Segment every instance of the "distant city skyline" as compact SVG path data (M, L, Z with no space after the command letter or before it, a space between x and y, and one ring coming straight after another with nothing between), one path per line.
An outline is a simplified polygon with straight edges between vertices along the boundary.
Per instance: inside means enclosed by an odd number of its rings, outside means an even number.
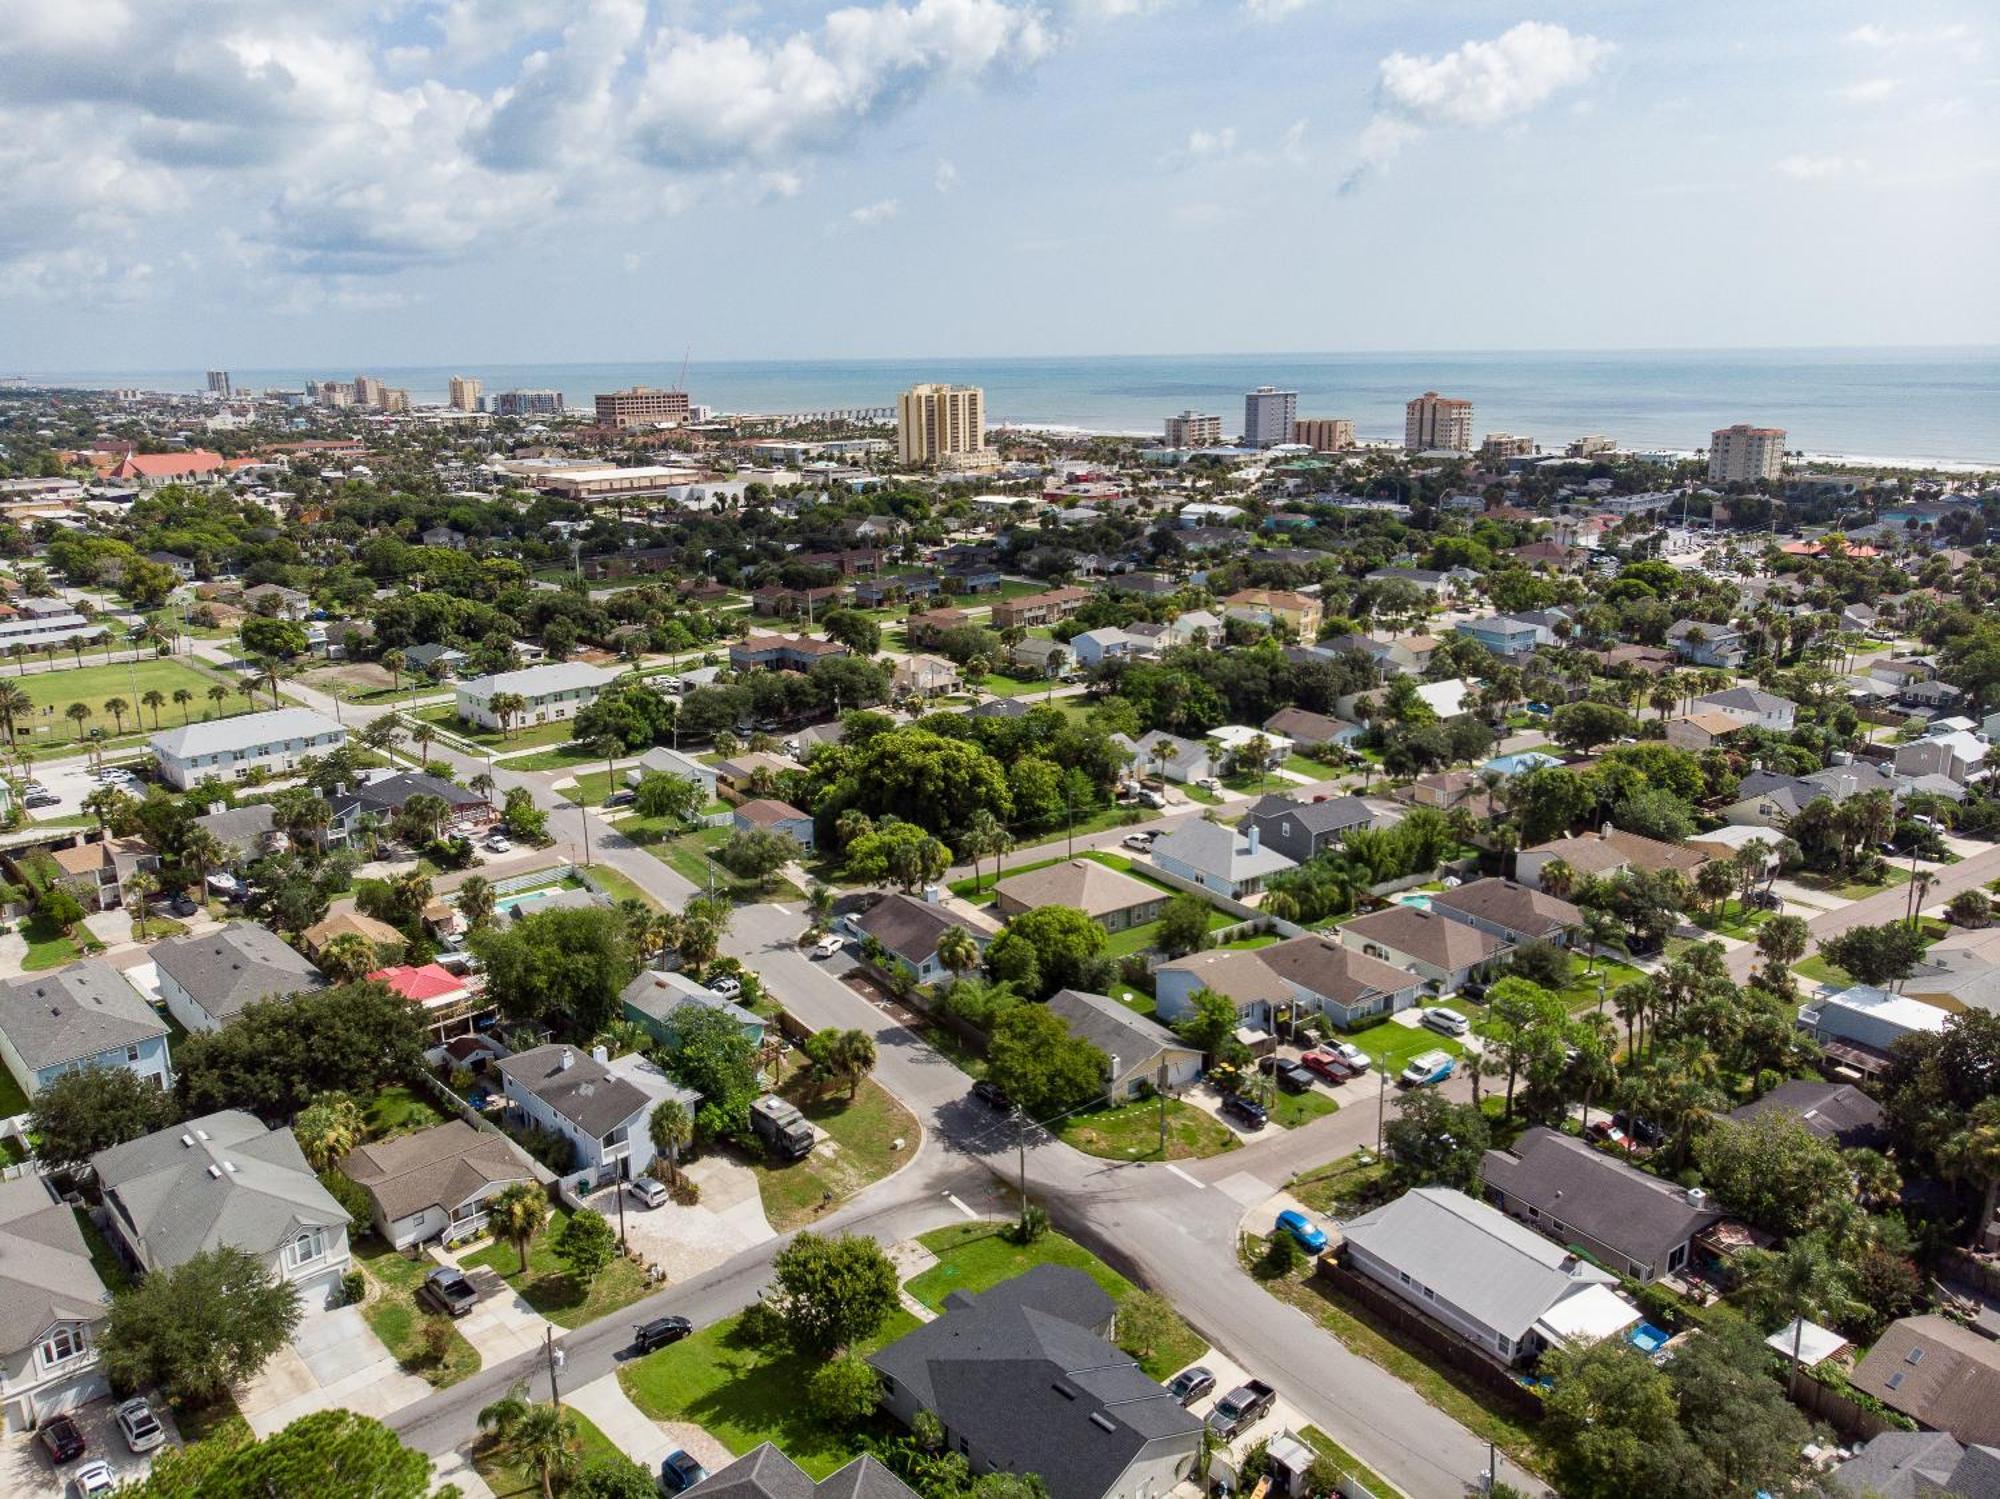
M0 370L516 364L537 360L1016 356L1230 351L1868 347L2000 343L2000 290L1985 265L2000 228L1999 21L1972 0L1811 0L1410 8L1377 0L901 0L702 11L661 0L582 0L563 8L474 0L271 6L248 0L21 0L0 40Z

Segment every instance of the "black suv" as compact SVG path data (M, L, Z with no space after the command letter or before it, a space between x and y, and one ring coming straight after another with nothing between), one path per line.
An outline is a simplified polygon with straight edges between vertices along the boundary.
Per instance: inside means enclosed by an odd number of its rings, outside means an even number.
M1225 1097L1221 1105L1221 1111L1224 1115L1235 1118L1249 1129L1262 1129L1268 1122L1268 1112L1261 1104L1243 1095L1232 1094Z
M1005 1093L998 1085L987 1079L980 1079L974 1083L971 1091L973 1097L993 1108L1004 1111L1010 1108L1010 1101Z
M667 1346L690 1335L693 1330L690 1320L679 1316L666 1316L644 1323L635 1329L634 1348L642 1354Z
M454 1318L466 1315L477 1304L478 1294L470 1279L459 1270L451 1267L441 1267L428 1272L419 1291L419 1297L446 1315Z

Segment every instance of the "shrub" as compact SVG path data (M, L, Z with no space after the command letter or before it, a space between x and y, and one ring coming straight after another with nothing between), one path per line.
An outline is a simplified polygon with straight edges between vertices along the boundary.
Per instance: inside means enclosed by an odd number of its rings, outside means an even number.
M1039 1241L1048 1231L1050 1225L1047 1211L1035 1204L1031 1203L1025 1206L1019 1220L1006 1231L1007 1237L1017 1244L1028 1245Z
M861 1358L850 1355L822 1364L811 1377L808 1386L808 1402L814 1414L827 1423L837 1427L852 1426L866 1419L874 1411L880 1395L880 1382L874 1370Z
M509 1131L511 1137L537 1161L558 1174L566 1174L572 1169L575 1157L575 1145L567 1137L537 1126L526 1126Z
M699 1184L683 1175L678 1177L670 1185L670 1193L674 1202L678 1205L690 1207L697 1205L700 1200L700 1191Z
M341 1292L343 1304L350 1305L358 1304L364 1299L366 1291L366 1283L364 1275L358 1270L350 1270L341 1277Z
M425 1317L422 1327L422 1338L425 1359L433 1366L442 1365L449 1357L452 1350L453 1330L448 1320L439 1316L433 1315Z
M1266 1248L1258 1263L1258 1274L1264 1278L1275 1279L1290 1275L1295 1271L1300 1261L1301 1251L1295 1240L1287 1233L1278 1233L1272 1235L1267 1242Z

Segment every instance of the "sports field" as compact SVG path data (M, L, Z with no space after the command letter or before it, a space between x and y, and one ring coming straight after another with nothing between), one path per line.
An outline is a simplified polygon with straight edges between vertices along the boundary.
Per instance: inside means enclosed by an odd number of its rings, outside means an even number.
M36 742L77 737L77 725L64 715L70 703L82 702L92 713L82 726L85 733L100 727L109 735L118 731L118 721L104 706L111 698L123 699L128 706L123 719L125 731L153 729L153 711L143 705L143 694L158 690L165 698L158 721L163 729L183 722L183 708L172 701L175 689L185 689L195 696L184 710L196 720L217 714L217 705L206 696L209 687L220 684L231 687L221 711L224 715L250 711L247 703L221 675L209 673L180 660L158 658L15 676L0 670L0 679L28 694L36 711L16 724L24 732L33 727ZM268 694L261 694L258 706L269 707Z

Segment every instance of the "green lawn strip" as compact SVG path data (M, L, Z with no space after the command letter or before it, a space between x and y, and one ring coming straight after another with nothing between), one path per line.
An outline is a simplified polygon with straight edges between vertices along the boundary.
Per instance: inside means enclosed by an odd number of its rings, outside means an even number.
M1814 953L1794 965L1793 972L1838 989L1850 987L1854 981L1846 971L1834 965L1819 954Z
M1908 883L1910 878L1908 868L1892 865L1887 868L1886 878L1879 882L1848 881L1837 883L1832 876L1802 874L1793 876L1797 883L1807 889L1829 893L1850 901L1862 899L1890 888Z
M1691 917L1695 924L1708 932L1754 942L1757 929L1778 913L1768 909L1746 909L1734 901L1726 901L1718 915L1712 908Z
M919 1241L937 1256L938 1263L906 1283L910 1294L927 1306L942 1312L944 1299L957 1289L977 1294L1040 1264L1054 1263L1085 1271L1117 1302L1135 1293L1137 1287L1085 1248L1051 1230L1029 1245L1016 1244L1004 1234L1006 1225L988 1221L952 1225L919 1236ZM1198 1333L1182 1324L1177 1333L1139 1362L1146 1373L1156 1379L1168 1377L1200 1356L1208 1346Z
M643 1270L628 1260L616 1257L594 1280L587 1293L580 1295L553 1246L571 1214L558 1205L542 1232L531 1242L527 1275L519 1273L519 1254L513 1243L499 1242L460 1260L463 1266L490 1268L503 1277L537 1312L563 1328L575 1328L608 1315L646 1295L649 1288Z
M1259 775L1237 775L1224 778L1223 785L1233 791L1249 794L1258 794L1296 789L1298 783L1272 773L1267 772Z
M367 1099L364 1116L370 1140L378 1140L419 1130L444 1122L444 1115L422 1096L404 1085L389 1085Z
M975 684L988 693L1000 697L1011 698L1047 691L1053 686L1061 685L1039 677L1024 680L997 672L986 675Z
M8 1068L0 1065L0 1118L9 1118L28 1112L31 1105L27 1094Z
M1401 1491L1379 1474L1363 1463L1350 1452L1315 1426L1306 1425L1296 1434L1318 1453L1331 1459L1343 1473L1380 1499L1389 1499Z
M1645 975L1634 966L1600 956L1593 972L1586 973L1581 966L1574 970L1572 982L1557 992L1570 1011L1596 1006L1600 976L1603 981L1603 991L1607 998L1624 985L1642 979Z
M1395 1330L1358 1302L1339 1293L1328 1281L1315 1277L1286 1277L1262 1282L1270 1293L1305 1313L1355 1353L1382 1367L1481 1439L1495 1443L1525 1468L1537 1472L1542 1464L1530 1432L1516 1417L1487 1403L1484 1390L1444 1365L1432 1362L1428 1353L1402 1340ZM1252 1267L1263 1252L1264 1240L1246 1237L1243 1249L1245 1269Z
M753 1165L767 1218L780 1234L806 1224L912 1158L922 1135L915 1117L872 1079L865 1080L852 1101L840 1087L817 1095L800 1072L783 1091L808 1120L831 1136L831 1145L821 1143L806 1159L790 1162L757 1161Z
M1236 951L1251 950L1272 945L1282 939L1273 931L1262 931L1248 937L1237 939L1226 943L1218 944L1218 950Z
M79 945L52 923L36 915L21 923L21 931L29 946L22 965L25 971L38 971L60 966L76 960L82 955Z
M1388 1168L1378 1160L1361 1166L1357 1152L1294 1179L1289 1190L1313 1213L1329 1217L1346 1217L1351 1206L1369 1200Z
M1318 1087L1297 1095L1275 1088L1265 1101L1272 1121L1286 1128L1297 1128L1323 1116L1337 1112L1340 1105L1332 1096Z
M1241 1144L1237 1136L1216 1118L1179 1100L1166 1101L1166 1154L1160 1156L1160 1104L1157 1098L1073 1114L1061 1121L1055 1131L1065 1142L1090 1155L1116 1160L1201 1158L1225 1152Z
M534 749L564 743L571 738L575 727L572 720L554 720L539 724L516 724L508 734L459 720L454 704L445 704L418 710L409 716L437 726L466 741L498 751Z
M531 1468L518 1468L507 1462L497 1445L489 1440L481 1440L472 1451L473 1467L498 1499L540 1499L543 1487ZM575 1422L581 1463L585 1469L606 1459L628 1464L633 1461L581 1412L565 1405L564 1410Z
M1110 934L1106 951L1109 956L1120 957L1150 949L1157 940L1160 922L1155 921ZM1212 933L1240 924L1241 918L1219 911L1211 911L1207 930Z
M1210 806L1221 805L1224 799L1220 795L1191 784L1181 786L1181 790L1190 801Z
M513 757L502 757L498 761L501 768L522 773L567 770L582 766L602 766L603 758L591 750L572 744L565 744L552 749L539 750Z
M1442 1050L1456 1057L1464 1055L1464 1049L1458 1041L1421 1026L1407 1027L1390 1021L1363 1031L1348 1033L1346 1037L1371 1057L1374 1069L1387 1076L1391 1084L1414 1056L1430 1050Z
M606 865L594 864L588 870L590 876L615 902L630 899L636 900L654 910L661 909L661 903L622 873Z
M355 1259L378 1288L363 1307L363 1318L405 1370L418 1374L439 1389L466 1379L481 1367L480 1355L448 1319L418 1304L414 1297L431 1265L427 1259L409 1260L371 1234L351 1247ZM425 1338L426 1322L435 1318L452 1332L443 1360L433 1360Z
M74 1208L73 1212L88 1249L91 1264L105 1288L114 1293L128 1289L132 1283L130 1272L83 1208Z
M1295 773L1309 775L1315 780L1332 780L1346 774L1346 767L1333 765L1305 755L1293 754L1283 764L1283 769Z
M807 1383L820 1362L786 1351L770 1351L750 1346L737 1335L741 1316L731 1316L646 1357L628 1362L617 1375L626 1394L650 1420L696 1423L738 1457L770 1441L815 1479L823 1479L853 1459L859 1450L851 1435L826 1425L813 1415L806 1397ZM863 1357L915 1329L918 1319L897 1306L877 1334L852 1350Z

